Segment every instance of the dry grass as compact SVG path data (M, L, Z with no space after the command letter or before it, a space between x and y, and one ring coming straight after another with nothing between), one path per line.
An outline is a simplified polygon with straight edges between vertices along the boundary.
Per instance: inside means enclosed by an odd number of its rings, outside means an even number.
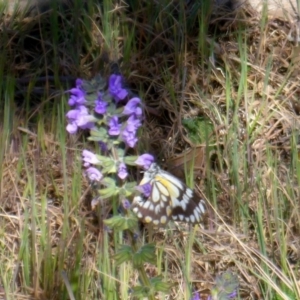
M212 21L208 30L212 33L203 39L206 46L199 52L199 26L192 27L179 43L174 35L178 24L168 26L161 20L154 27L149 26L147 16L141 12L140 18L134 21L134 15L129 16L125 21L136 25L135 48L131 56L125 57L121 68L127 76L129 85L140 93L145 102L146 118L140 145L164 160L166 165L176 161L176 167L183 168L182 151L195 146L181 120L202 118L214 128L206 141L196 148L195 176L202 176L196 184L211 205L210 220L205 231L197 229L191 255L192 267L190 281L203 298L210 293L216 274L230 269L240 276L240 299L293 299L288 295L300 295L300 237L298 133L300 129L299 115L300 73L299 46L293 38L297 31L295 25L280 19L270 19L263 23L253 11L245 9L228 22ZM92 196L85 180L78 180L81 176L80 167L77 159L84 144L82 135L77 140L66 138L66 149L61 148L61 137L56 120L63 124L63 111L52 109L58 117L49 116L49 100L42 105L34 101L34 110L12 106L9 136L4 132L8 127L1 127L3 152L0 200L0 259L12 275L9 282L5 282L5 270L1 268L0 287L11 285L13 293L7 296L0 288L0 299L61 299L57 265L62 264L62 269L68 270L78 266L78 270L89 273L93 279L99 273L95 260L104 237L96 212L91 211L90 203ZM21 48L14 22L2 20L2 26L7 26L8 58L3 70L10 68L9 74L20 78L19 83L27 77L44 75L59 76L90 76L94 73L92 66L96 66L107 51L99 39L100 29L95 27L89 50L84 43L76 48L76 53L66 51L68 47L62 38L56 46L40 52L41 57L33 59L36 49ZM167 278L175 284L169 299L184 299L185 281L184 266L190 235L190 227L177 228L155 233L153 238L162 257L162 266L147 266L147 274L167 273ZM26 220L33 218L31 231L44 232L48 246L39 244L43 240L37 239L33 255L37 257L36 264L44 264L39 255L47 259L59 257L48 282L41 282L43 268L35 267L35 274L25 272L19 259ZM58 83L48 81L40 83L44 94L58 93ZM59 69L53 70L53 53L62 60ZM82 299L106 299L100 294L85 294ZM81 239L82 249L78 263L78 253L73 253ZM16 90L17 96L29 87L26 83ZM25 33L32 32L33 20L27 23ZM83 184L77 187L72 184L76 179ZM132 276L130 284L137 283L137 278ZM32 89L31 99L39 95ZM214 29L218 32L218 40L213 35ZM29 274L34 280L25 281ZM56 100L51 104L61 107ZM48 126L37 121L41 118ZM25 114L30 117L31 123L27 121ZM72 198L79 193L80 199ZM42 111L46 107L46 116Z

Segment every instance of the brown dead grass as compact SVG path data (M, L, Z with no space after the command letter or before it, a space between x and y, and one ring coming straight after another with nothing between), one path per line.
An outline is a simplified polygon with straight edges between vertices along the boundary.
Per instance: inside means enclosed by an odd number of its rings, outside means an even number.
M186 133L180 122L182 117L205 116L212 122L215 130L213 142L223 149L224 166L233 143L226 137L231 128L220 116L225 113L226 95L225 81L221 70L228 70L232 79L231 98L237 100L241 61L235 30L237 22L244 23L247 51L248 76L247 81L248 94L240 96L239 109L239 119L243 120L245 128L254 122L258 122L249 138L242 127L237 138L240 143L249 143L246 153L250 167L249 185L259 169L266 187L272 184L269 175L271 171L265 163L268 149L272 148L274 155L282 162L278 175L282 183L281 189L285 191L285 179L288 173L287 167L291 159L290 139L292 132L300 130L299 116L300 112L299 96L300 92L299 75L300 71L299 46L289 37L294 36L296 29L294 25L279 19L270 19L263 30L260 30L260 21L257 15L251 11L243 11L244 16L229 25L219 28L221 35L215 44L214 53L215 65L211 64L212 72L207 72L207 67L210 63L207 58L204 70L199 64L199 56L195 48L197 36L190 35L187 41L187 51L182 57L185 68L184 84L178 69L182 62L176 61L173 53L172 38L160 37L153 41L151 55L144 55L142 49L139 57L133 57L128 65L132 72L129 77L129 82L132 86L145 87L145 96L147 117L144 128L143 143L154 153L170 162L184 150L194 146L186 137ZM202 244L206 251L205 255L196 245L193 254L193 279L195 286L203 294L208 294L216 274L231 269L238 273L241 284L241 299L261 299L258 278L248 272L246 268L255 269L255 260L259 263L259 248L252 222L250 221L247 235L240 234L242 225L233 222L234 208L230 206L236 192L229 182L227 165L223 170L217 170L215 175L219 182L218 215L214 215L209 225L209 231L203 232ZM66 189L61 170L61 157L55 141L50 133L45 133L48 145L42 152L35 136L31 134L26 157L28 172L35 172L37 177L36 196L37 201L46 190L51 203L48 208L52 247L54 252L59 238L63 215L61 204L62 191ZM30 205L29 200L22 197L22 192L27 182L25 170L18 176L17 168L18 159L21 154L19 138L12 140L3 162L4 169L0 196L1 216L7 220L5 240L1 242L7 245L8 251L17 254L24 207ZM173 240L165 241L165 235L159 232L155 237L158 247L164 243L165 254L168 258L170 279L178 284L173 291L172 299L177 299L183 278L180 262L184 260L184 253L178 253ZM293 207L287 219L289 230L286 235L292 259L295 262L300 259L300 218L299 207ZM86 231L84 255L87 265L94 251L92 248L99 232L95 218L89 213L90 208L85 201L80 201L80 210L85 217ZM175 98L179 99L179 105L175 107L160 68L168 60L170 80L167 84L171 85L176 92ZM257 211L259 191L252 185L252 191L246 198L252 211ZM174 231L174 239L182 245L182 249L186 248L189 229L184 227L181 232ZM71 233L67 244L71 244L79 229L74 219L71 223ZM75 157L72 149L75 144L68 151L68 172L72 173L72 161ZM137 44L142 44L145 24L141 23ZM199 158L201 175L205 177L206 161ZM26 62L19 63L22 77L27 68ZM279 245L270 245L269 252L280 251ZM166 53L155 53L155 49L162 48L161 43L165 45ZM295 182L294 195L299 199L299 188L294 177ZM204 157L203 144L197 151L198 156ZM273 225L266 219L265 227L269 229ZM15 295L15 299L26 299L24 295ZM270 73L266 74L270 58L271 64ZM250 106L245 101L249 98L254 98ZM201 88L202 96L195 89L195 85ZM299 268L296 272L298 283L300 279ZM75 76L72 69L68 67L71 75ZM68 264L72 264L72 252ZM179 168L184 163L179 159ZM268 76L268 84L263 84ZM263 108L260 103L268 103ZM213 42L208 38L207 43ZM67 188L72 185L69 181Z

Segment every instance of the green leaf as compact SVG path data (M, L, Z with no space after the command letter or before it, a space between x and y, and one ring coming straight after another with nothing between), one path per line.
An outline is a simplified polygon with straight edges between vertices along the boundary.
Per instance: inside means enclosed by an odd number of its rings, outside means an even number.
M101 170L103 174L110 174L114 173L113 174L117 172L116 164L114 160L110 158L108 160L107 157L105 161L103 161L102 165L103 169Z
M109 198L115 195L118 195L120 190L119 189L116 185L116 182L112 178L106 177L100 182L108 188L99 189L99 193L104 199Z
M207 137L212 133L214 129L212 124L210 120L206 118L200 117L196 117L198 118L193 118L183 119L182 122L183 126L187 129L189 138L196 144L201 143L203 143L207 141Z
M133 230L137 228L137 219L135 216L131 215L125 216L118 215L104 221L105 224L111 228L117 231L123 231L129 229L129 230Z
M107 188L104 188L99 190L99 193L102 198L106 199L111 197L115 195L118 195L118 190L115 189L111 187Z
M109 177L105 177L101 182L102 184L108 187L111 187L116 188L116 184L115 180Z
M128 182L124 185L127 187L125 188L129 190L130 189L135 189L135 188L137 185L136 181L131 181L133 182Z
M106 88L107 84L107 80L103 78L100 74L97 74L94 78L88 81L87 80L83 80L82 85L82 87L86 92L88 94L94 93L96 96L94 100L97 99L97 95L99 91L103 91Z
M163 281L163 277L161 275L156 277L155 277L150 280L152 287L153 285L153 291L154 289L156 293L157 292L169 293L170 289L172 288L173 284L169 283Z
M108 116L119 115L121 114L124 108L123 107L123 106L119 108L116 108L116 106L114 102L110 101L110 105L107 108L107 114ZM109 102L108 100L107 102Z
M138 156L125 156L123 159L124 163L127 165L132 166L136 166L135 162L138 158Z
M93 141L103 141L105 142L108 138L107 130L105 128L101 127L97 129L91 129L90 132L90 137L88 137L88 140Z
M97 99L98 95L97 93L93 93L85 95L85 99L89 102L93 102L92 103Z
M112 158L105 156L101 155L97 155L97 158L101 161L102 165L108 164L115 161L112 160Z
M104 141L105 143L105 139L102 139L104 138L93 136L95 137L90 136L89 138L88 136L88 141L99 142Z
M105 102L109 103L110 106L114 106L115 108L115 105L112 101L112 96L108 93L104 93L106 94L103 94L102 98Z
M127 198L133 194L136 190L135 188L137 184L135 181L133 182L126 182L120 189L120 195L122 195L126 198Z
M155 264L157 260L155 252L155 246L152 242L152 244L147 244L142 246L133 256L133 265L136 267L141 267L144 263L149 262L147 263Z
M117 148L117 154L119 158L123 158L125 153L125 150L120 148Z
M120 249L118 251L113 257L115 260L117 265L119 265L127 261L131 261L132 259L133 251L131 247L131 246L126 245L122 245Z
M143 286L137 286L132 288L132 295L138 298L139 299L141 299L141 297L148 297L152 294L150 294L151 291L149 287Z
M238 276L228 271L216 277L215 284L211 292L213 299L222 300L226 300L231 299L231 295L237 291L239 285Z
M133 295L139 297L137 298L153 296L154 295L158 292L162 292L168 294L169 294L170 290L170 288L174 285L169 283L163 282L163 280L162 276L159 276L152 278L150 281L151 286L150 287L142 286L137 286L133 288Z

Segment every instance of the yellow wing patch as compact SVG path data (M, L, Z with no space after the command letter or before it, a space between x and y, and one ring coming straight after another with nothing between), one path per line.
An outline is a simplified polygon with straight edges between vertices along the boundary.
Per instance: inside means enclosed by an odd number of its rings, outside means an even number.
M174 185L172 181L168 180L168 179L163 177L158 174L155 177L155 181L159 182L160 183L167 189L168 193L169 196L172 197L176 198L179 197L180 193L179 194L179 189Z

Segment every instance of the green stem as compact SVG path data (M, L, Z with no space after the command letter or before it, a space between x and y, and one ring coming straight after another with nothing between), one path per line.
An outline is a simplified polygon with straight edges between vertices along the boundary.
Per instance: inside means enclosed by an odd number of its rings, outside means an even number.
M146 273L144 268L142 267L137 267L137 269L139 273L141 281L144 286L149 288L150 291L151 289L151 284L149 279ZM135 253L136 252L138 251L138 246L136 242L132 232L131 231L132 247ZM155 296L154 296L151 291L150 295L148 295L148 299L151 300L155 300Z

